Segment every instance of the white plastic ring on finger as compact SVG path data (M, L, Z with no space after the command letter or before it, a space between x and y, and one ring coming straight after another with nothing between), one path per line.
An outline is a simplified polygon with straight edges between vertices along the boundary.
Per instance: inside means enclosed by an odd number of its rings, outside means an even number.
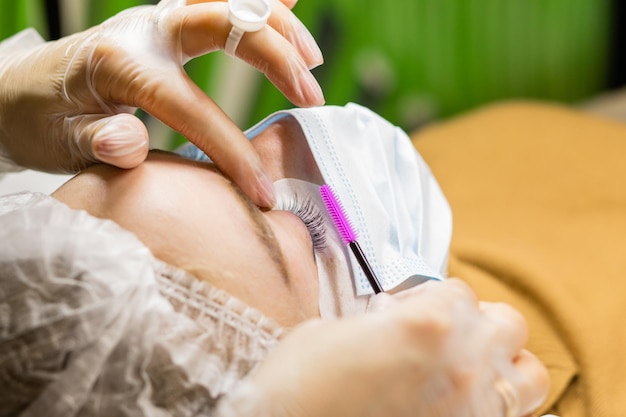
M271 8L268 0L228 0L229 12L229 21L233 26L229 34L225 47L225 51L229 56L234 56L240 41L245 32L255 32L264 28L271 12Z
M495 390L497 391L502 399L505 406L505 417L517 417L519 412L519 402L517 394L514 388L511 383L507 380L501 377L500 377L495 380L494 385Z

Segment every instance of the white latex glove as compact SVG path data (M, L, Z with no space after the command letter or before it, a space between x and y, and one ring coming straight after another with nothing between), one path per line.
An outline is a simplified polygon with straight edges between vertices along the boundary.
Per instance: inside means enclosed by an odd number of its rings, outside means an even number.
M526 323L518 312L503 304L479 304L469 287L457 280L442 282L430 282L394 296L377 295L372 313L363 316L329 322L317 321L303 325L286 337L232 399L224 401L220 415L289 417L310 416L362 417L366 416L403 417L524 417L540 405L547 395L548 379L546 370L534 356L522 348L526 338ZM510 404L508 410L502 393L508 394ZM495 387L504 385L509 388L503 392Z
M53 42L20 48L19 43L10 41L0 48L0 153L24 167L53 172L74 172L99 160L124 168L134 167L145 159L148 149L148 136L143 123L132 114L140 107L184 135L209 155L224 172L231 177L254 202L262 206L273 205L273 187L256 153L239 128L185 74L183 64L194 57L224 48L230 29L227 2L164 0L156 6L145 6L129 9L90 29ZM295 0L271 0L272 12L266 27L258 32L244 34L237 50L238 56L264 73L296 106L323 105L323 94L309 69L322 63L321 52L310 34L290 10Z

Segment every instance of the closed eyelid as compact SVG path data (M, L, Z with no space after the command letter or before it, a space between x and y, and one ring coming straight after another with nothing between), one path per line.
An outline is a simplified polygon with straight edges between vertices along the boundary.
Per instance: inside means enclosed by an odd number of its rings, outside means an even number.
M291 213L297 216L307 228L310 240L313 246L314 255L316 251L323 251L326 247L326 229L324 216L320 207L315 205L311 197L301 198L296 192L291 199L280 199L274 210L283 210Z

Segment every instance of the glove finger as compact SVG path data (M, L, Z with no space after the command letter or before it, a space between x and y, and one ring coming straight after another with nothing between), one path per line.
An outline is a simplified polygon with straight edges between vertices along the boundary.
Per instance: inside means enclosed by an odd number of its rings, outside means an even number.
M174 75L165 71L161 74L153 73L149 75L151 81L159 80L162 82L136 83L145 87L134 93L133 103L183 135L207 154L226 175L230 177L255 204L264 207L273 207L275 200L273 185L258 155L250 142L243 133L222 110L218 105L214 102L182 71Z
M309 70L309 66L294 46L278 32L268 25L259 31L243 35L236 52L238 57L265 74L270 81L293 103L298 106L306 106L321 105L324 101L321 88ZM203 4L178 9L174 19L180 24L181 42L183 53L191 57L201 55L214 49L216 44L220 49L224 47L232 26L228 20L228 12L226 3L214 3L210 5Z
M432 285L437 291L442 293L447 298L451 299L452 303L457 303L464 301L471 304L476 307L478 307L478 301L477 296L473 289L468 284L457 278L450 278L441 282L437 281L430 281L421 285Z
M384 294L391 295L391 300L380 300L388 304L390 302L394 303L398 302L419 303L422 305L425 303L434 304L459 304L464 303L470 305L477 305L476 294L466 284L459 280L453 279L449 279L444 281L438 281L432 280L416 286L405 289L396 293L388 292ZM371 304L378 304L377 297L373 297Z
M136 116L129 114L124 113L113 116L106 117L92 123L90 127L93 131L91 142L91 147L94 157L101 161L122 168L131 168L137 166L144 161L147 156L149 148L149 140L148 133L144 124Z
M268 25L273 28L292 44L304 60L309 69L319 66L323 63L323 56L320 49L312 35L302 22L295 16L288 6L278 0L269 0L272 8L271 14L268 20Z
M299 19L294 14L291 10L297 1L268 0L271 8L271 13L267 23L290 42L296 49L310 69L323 64L323 56L321 51L315 40L309 31ZM187 2L188 5L213 2L223 2L223 0L197 0Z
M414 322L414 334L424 341L429 340L439 343L443 343L450 348L439 347L443 358L449 356L448 351L452 352L452 356L457 360L459 349L463 349L464 355L473 353L473 349L469 349L468 340L463 340L461 344L456 343L457 339L465 339L465 334L468 329L476 330L475 320L479 315L475 293L463 282L451 279L442 282L430 281L410 289L402 291L392 296L396 303L391 312L399 315L408 318L407 324Z
M75 169L79 169L91 164L96 161L100 161L123 168L130 168L139 165L147 156L149 144L147 131L143 123L132 114L123 113L114 116L106 115L90 115L68 118L64 119L64 131L69 133L68 140L70 144L71 159L75 165Z
M509 305L504 303L480 302L480 310L485 317L495 326L495 330L492 334L494 345L503 346L510 358L517 356L524 346L528 337L528 331L527 324L522 314Z
M291 10L296 4L298 0L281 0L280 2L285 5L285 6Z
M187 0L185 4L190 5L201 3L211 2L218 1L227 1L225 0ZM296 5L297 1L298 0L281 0L281 3L288 7L290 9L291 9Z
M517 393L519 408L519 416L525 416L536 410L546 399L549 389L549 376L546 368L535 355L526 350L522 350L518 356L514 359L514 367L517 372L516 376L511 376L507 379L511 384Z
M237 56L263 73L293 104L303 107L319 105L323 105L325 100L320 86L315 78L299 55L295 54L292 45L271 28L267 27L259 32L245 34L236 52Z
M206 43L207 32L214 32L215 25L219 24L216 19L223 20L229 31L232 26L228 18L228 8L227 3L219 0L194 1L195 6L179 8L172 14L173 19L172 26L178 30L179 24L187 24L188 19L193 17L206 20L198 25L201 32L200 37L194 33L185 38L183 49L189 57L195 57L214 50L216 46L212 43ZM278 0L268 0L271 7L271 13L266 24L275 30L285 38L294 47L309 69L319 66L323 63L323 55L314 38L304 25L291 11L285 4ZM180 32L185 36L186 27Z
M290 9L293 9L295 6L298 0L282 0L282 3Z

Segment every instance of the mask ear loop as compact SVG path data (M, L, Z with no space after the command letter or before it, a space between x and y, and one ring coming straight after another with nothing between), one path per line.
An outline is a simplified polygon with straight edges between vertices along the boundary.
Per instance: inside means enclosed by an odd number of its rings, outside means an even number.
M230 32L224 48L225 53L234 58L238 45L245 32L255 32L264 28L271 12L270 3L266 0L228 0L229 12L229 21L233 26Z

